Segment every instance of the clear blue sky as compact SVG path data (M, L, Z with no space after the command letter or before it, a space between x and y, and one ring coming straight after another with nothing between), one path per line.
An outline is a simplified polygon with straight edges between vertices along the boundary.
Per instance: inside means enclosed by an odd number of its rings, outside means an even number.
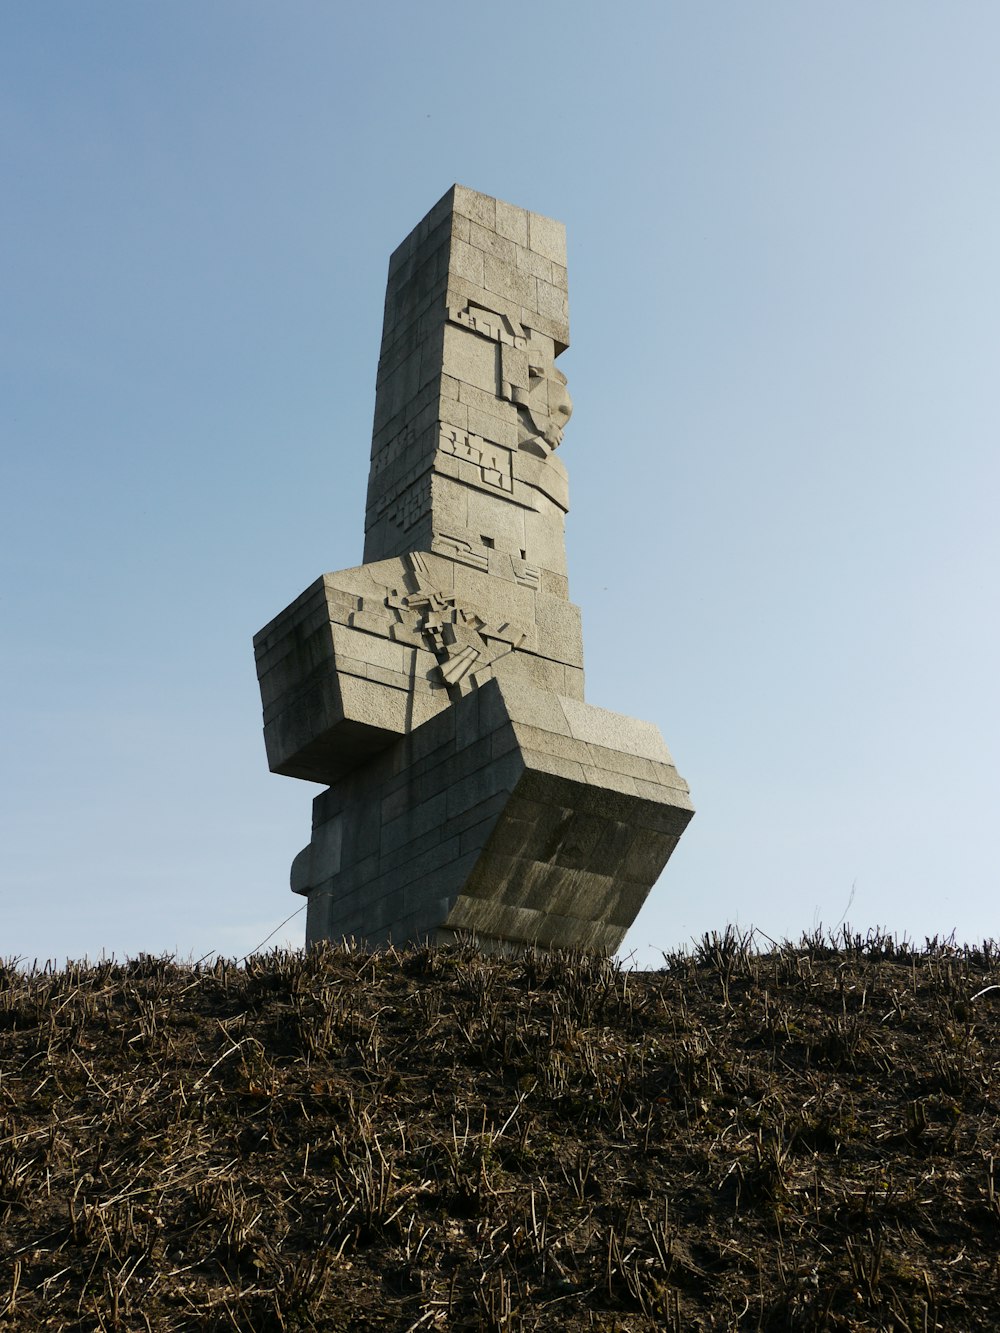
M300 904L287 890L288 862L308 839L313 786L267 773L250 637L321 572L358 564L385 271L390 251L454 180L567 223L573 346L562 360L577 407L561 452L571 476L570 589L584 616L589 701L659 723L699 811L626 943L640 961L731 922L785 936L842 919L910 935L998 936L998 445L1000 418L1000 8L991 2L698 3L408 2L25 0L0 6L0 341L0 697L3 711L0 780L0 955L244 954ZM301 941L301 915L275 939Z

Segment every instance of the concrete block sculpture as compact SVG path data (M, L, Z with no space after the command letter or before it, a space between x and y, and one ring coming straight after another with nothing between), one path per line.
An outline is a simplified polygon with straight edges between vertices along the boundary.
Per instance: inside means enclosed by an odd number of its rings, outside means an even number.
M306 943L349 936L373 946L472 933L486 948L532 945L610 952L616 950L693 814L688 792L656 727L585 703L580 611L569 600L563 523L568 509L567 471L556 453L572 409L566 379L554 362L569 344L565 231L560 223L455 185L390 258L376 399L362 566L322 576L254 637L270 770L329 786L314 801L312 841L292 862L292 890L308 897Z

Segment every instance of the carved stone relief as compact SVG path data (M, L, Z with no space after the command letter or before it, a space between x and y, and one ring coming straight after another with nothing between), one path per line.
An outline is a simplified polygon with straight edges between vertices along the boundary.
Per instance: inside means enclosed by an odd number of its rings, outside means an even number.
M568 392L566 375L554 365L554 342L500 312L487 309L470 302L465 308L449 307L449 320L501 344L499 380L496 389L496 398L513 403L519 412L519 446L545 458L562 442L564 429L572 413L572 401Z
M496 623L451 594L445 593L433 586L426 563L419 553L411 553L406 557L416 583L415 589L402 595L397 592L390 593L385 605L400 612L413 628L422 635L426 645L439 658L442 680L449 685L457 684L474 669L490 665L499 657L516 650L526 641L527 634L524 628L508 622Z
M441 425L439 449L478 469L479 477L483 484L511 493L513 489L512 471L510 453L498 444L448 425Z
M527 336L525 330L519 323L503 313L488 309L471 302L463 307L451 306L448 310L449 319L455 323L460 324L485 337L510 347L523 348L527 346Z

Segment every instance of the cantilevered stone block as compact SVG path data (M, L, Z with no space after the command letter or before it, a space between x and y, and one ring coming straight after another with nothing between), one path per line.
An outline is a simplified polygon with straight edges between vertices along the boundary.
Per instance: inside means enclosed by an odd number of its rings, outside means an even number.
M464 931L490 942L533 942L547 947L617 948L693 813L686 789L656 728L559 695L493 680L397 743L377 762L362 766L315 802L313 841L296 864L292 888L309 895L307 942L349 934L373 946L419 935L442 941ZM619 737L615 748L591 742L593 736L606 741L610 730ZM365 812L380 811L359 834Z
M693 810L657 728L584 703L581 614L569 600L563 528L569 500L566 469L555 454L572 409L565 378L554 362L569 344L565 230L552 220L455 185L390 257L365 520L364 564L317 580L254 638L270 769L330 786L314 803L313 839L293 863L292 888L309 897L307 940L350 935L377 944L471 932L485 942L614 950L661 872Z

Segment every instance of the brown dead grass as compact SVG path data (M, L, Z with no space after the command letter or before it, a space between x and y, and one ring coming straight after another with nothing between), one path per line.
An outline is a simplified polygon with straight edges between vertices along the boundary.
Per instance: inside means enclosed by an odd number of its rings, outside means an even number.
M369 955L342 947L191 967L154 957L26 972L9 965L0 979L0 1330L394 1330L640 1330L996 1329L1000 1204L997 1074L1000 948L932 943L917 952L884 936L813 937L763 953L731 929L651 973L630 973L602 960L559 955L484 960L472 947Z

